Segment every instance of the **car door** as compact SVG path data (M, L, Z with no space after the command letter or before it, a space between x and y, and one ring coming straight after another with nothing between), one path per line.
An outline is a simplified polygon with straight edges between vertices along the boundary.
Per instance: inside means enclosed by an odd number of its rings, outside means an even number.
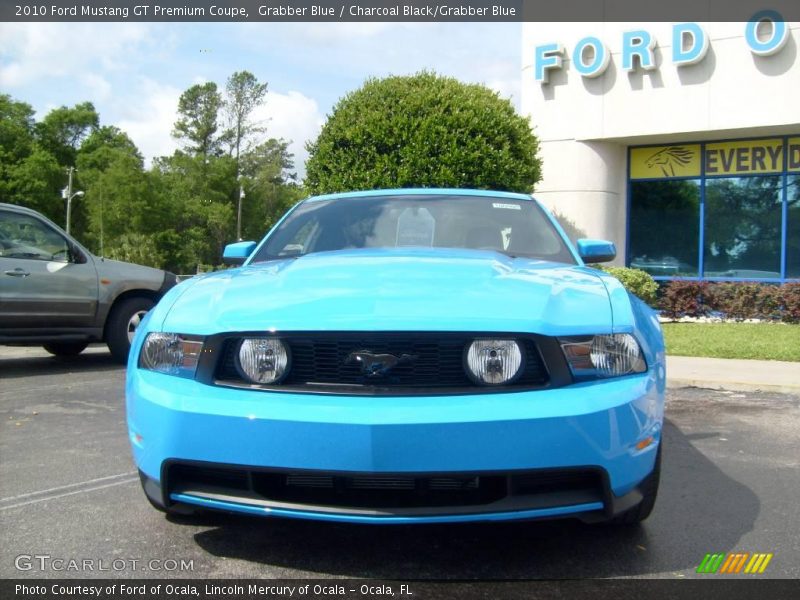
M96 314L98 298L97 274L92 257L79 249L49 223L31 214L0 208L0 328L4 330L25 330L28 334L37 331L56 333L60 330L93 326Z

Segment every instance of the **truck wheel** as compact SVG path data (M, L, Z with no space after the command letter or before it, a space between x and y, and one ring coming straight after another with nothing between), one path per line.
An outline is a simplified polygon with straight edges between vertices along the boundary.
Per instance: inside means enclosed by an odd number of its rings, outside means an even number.
M89 344L85 342L51 342L53 343L44 344L44 349L51 354L58 357L69 357L76 356L82 352Z
M141 321L154 304L152 300L142 297L132 297L123 300L113 307L106 324L106 342L115 361L121 364L126 364L132 340Z

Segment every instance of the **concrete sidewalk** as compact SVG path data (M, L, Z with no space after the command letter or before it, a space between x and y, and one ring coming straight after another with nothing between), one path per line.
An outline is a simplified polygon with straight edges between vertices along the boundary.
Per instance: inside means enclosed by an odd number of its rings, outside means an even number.
M675 388L689 386L736 391L766 391L800 395L800 363L792 362L686 357L678 356L667 356L667 386Z

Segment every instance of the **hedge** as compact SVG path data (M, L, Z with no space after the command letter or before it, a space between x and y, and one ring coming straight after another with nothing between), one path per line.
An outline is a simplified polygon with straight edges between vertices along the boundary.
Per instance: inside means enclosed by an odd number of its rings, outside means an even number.
M660 309L662 316L674 319L685 317L700 317L712 315L735 320L756 319L800 323L800 283L789 283L781 286L769 284L746 282L722 282L718 283L678 280L672 280L661 287L656 307Z

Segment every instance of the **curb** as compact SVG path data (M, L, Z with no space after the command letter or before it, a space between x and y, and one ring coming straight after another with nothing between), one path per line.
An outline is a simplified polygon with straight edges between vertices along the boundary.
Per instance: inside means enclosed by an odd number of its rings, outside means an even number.
M800 384L796 385L769 384L741 381L727 381L687 378L673 378L668 376L667 381L667 388L676 388L693 387L706 389L751 392L770 392L795 395L800 395Z

